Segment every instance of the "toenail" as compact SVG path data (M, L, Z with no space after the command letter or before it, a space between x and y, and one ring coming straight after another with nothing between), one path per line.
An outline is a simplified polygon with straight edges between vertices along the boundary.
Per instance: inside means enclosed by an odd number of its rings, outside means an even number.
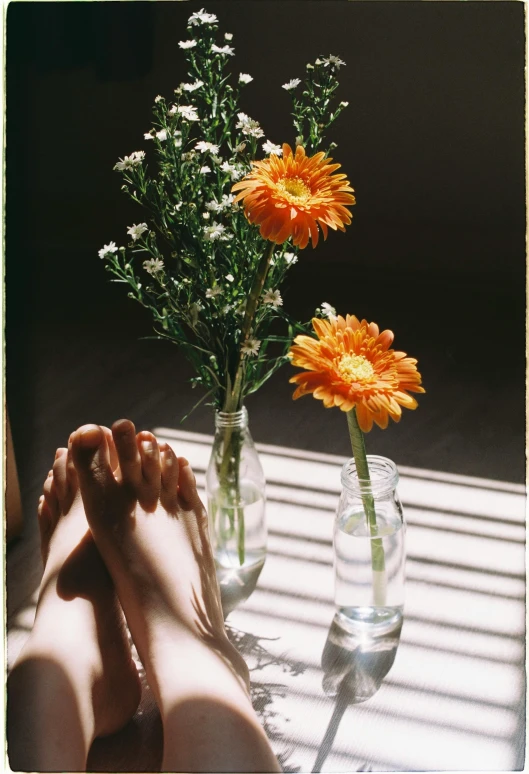
M164 457L165 465L170 467L173 463L173 459L169 452L168 448L167 450L164 450Z
M179 463L181 467L184 467L189 466L190 463L189 462L186 458L182 457L180 458L179 459Z
M152 441L144 440L143 442L142 440L142 445L143 451L147 454L152 454L154 450L154 446Z
M79 434L79 439L82 446L95 446L99 444L101 440L101 431L99 427L95 426L96 427L89 427L80 431Z

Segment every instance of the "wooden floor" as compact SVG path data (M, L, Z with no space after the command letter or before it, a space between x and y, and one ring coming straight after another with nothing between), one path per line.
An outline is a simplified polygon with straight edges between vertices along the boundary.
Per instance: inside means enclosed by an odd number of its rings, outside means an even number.
M210 434L213 426L212 408L202 406L180 426L180 420L200 397L187 384L192 373L175 348L166 342L137 339L150 333L143 317L130 318L124 326L118 314L95 316L96 320L72 322L73 314L56 309L38 324L10 328L7 332L7 396L20 481L25 524L22 535L7 548L7 603L8 621L32 605L42 572L40 561L35 513L37 500L57 447L66 445L69 433L83 422L110 424L119 417L130 417L140 430L163 426ZM428 303L421 302L417 318L407 295L405 315L401 307L403 295L387 292L387 315L374 310L371 317L389 325L392 309L399 309L396 346L417 357L427 393L419 398L420 407L384 432L375 429L367 438L368 452L386 455L400 465L518 483L525 482L525 419L523 307L506 292L495 296L489 285L485 291L496 300L496 315L483 315L483 294L470 285L461 289L459 311L432 309L428 320ZM258 394L247 401L252 433L257 442L340 455L350 454L345 416L338 410L325 411L320 402L308 397L294 404L291 399L290 366L283 367ZM73 311L76 299L67 300Z

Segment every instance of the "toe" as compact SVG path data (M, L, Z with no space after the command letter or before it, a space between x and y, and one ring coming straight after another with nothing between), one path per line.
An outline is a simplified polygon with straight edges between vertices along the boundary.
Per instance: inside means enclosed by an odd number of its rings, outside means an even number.
M53 519L47 502L44 496L40 497L38 509L38 520L41 544L41 552L43 563L45 563L48 554L50 538L53 531Z
M121 480L135 488L139 487L143 482L142 468L140 455L138 451L135 427L129 420L124 419L116 421L112 426L112 433L119 463Z
M59 516L59 505L56 487L53 475L53 471L50 471L45 481L43 489L43 496L49 512L51 521L53 527L56 523Z
M182 457L178 457L179 473L179 494L189 508L194 509L204 509L198 493L196 483L196 479L188 460Z
M173 450L166 442L160 445L161 469L161 474L162 490L170 497L175 497L178 492L179 469L178 460Z
M110 465L109 454L103 430L98 425L85 425L77 430L73 435L71 448L73 460L79 483L87 518L90 525L97 524L98 518L103 515L105 505L116 484Z
M57 494L61 508L64 511L63 505L67 498L68 489L67 470L67 462L68 450L65 448L59 448L56 452L53 468L53 478Z
M145 485L150 489L155 490L157 497L160 489L161 480L160 453L157 440L153 434L147 431L143 431L137 434L137 442L142 464L142 473Z
M119 464L116 447L115 444L111 429L105 426L100 426L103 431L106 439L110 457L110 464L113 471L114 471L118 468Z

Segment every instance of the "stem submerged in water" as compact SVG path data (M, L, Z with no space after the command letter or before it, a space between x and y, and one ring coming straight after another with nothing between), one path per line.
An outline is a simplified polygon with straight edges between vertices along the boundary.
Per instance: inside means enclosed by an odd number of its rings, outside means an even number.
M359 427L355 407L347 413L348 426L353 454L355 460L361 495L368 529L371 536L371 553L373 576L373 584L374 604L383 607L386 603L386 578L384 549L382 539L377 538L378 530L374 498L370 490L370 476L363 434Z
M238 554L240 565L244 565L245 553L245 537L244 504L239 507L240 501L239 474L240 456L240 445L232 427L226 427L224 433L223 454L219 471L219 480L221 489L228 495L230 475L228 475L230 464L233 465L233 475L236 504L234 512L234 521L231 525L233 531L237 520L237 540ZM252 328L255 315L271 261L275 244L270 242L260 259L252 287L247 301L240 339L241 347L248 338ZM240 411L242 407L244 379L245 370L244 365L244 354L241 350L233 386L226 394L223 411L229 413Z

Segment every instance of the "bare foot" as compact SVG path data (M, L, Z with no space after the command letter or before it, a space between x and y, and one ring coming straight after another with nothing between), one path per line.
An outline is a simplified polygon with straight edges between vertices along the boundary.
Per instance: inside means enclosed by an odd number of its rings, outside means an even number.
M35 622L30 638L19 659L18 666L36 653L58 661L77 679L81 675L89 675L89 685L93 711L93 736L104 736L119 730L133 715L141 698L141 684L132 658L124 619L111 578L102 560L89 530L73 464L68 464L67 448L57 449L53 470L48 474L38 508L38 514L44 571L40 589ZM107 431L115 465L117 460L111 434Z
M95 425L86 425L73 434L71 450L88 520L95 541L112 576L135 643L160 709L164 731L163 771L242 771L246 772L279 771L278 764L252 706L246 664L226 636L212 550L210 546L206 513L197 493L195 478L187 461L177 457L167 444L159 446L153 435L144 431L136 436L134 425L126 419L114 424L112 430L119 461L119 473L113 473L103 429Z
M151 686L159 699L171 678L185 681L185 674L165 674L162 665L169 659L174 662L199 644L204 644L225 661L246 691L249 685L246 664L226 636L214 561L209 539L206 513L197 493L194 474L185 459L177 458L170 446L164 444L159 447L155 437L149 432L136 433L133 424L126 419L113 424L112 431L119 461L119 472L114 475L103 430L95 425L84 426L72 435L72 455L78 475L88 521L96 543L112 576L135 643Z

